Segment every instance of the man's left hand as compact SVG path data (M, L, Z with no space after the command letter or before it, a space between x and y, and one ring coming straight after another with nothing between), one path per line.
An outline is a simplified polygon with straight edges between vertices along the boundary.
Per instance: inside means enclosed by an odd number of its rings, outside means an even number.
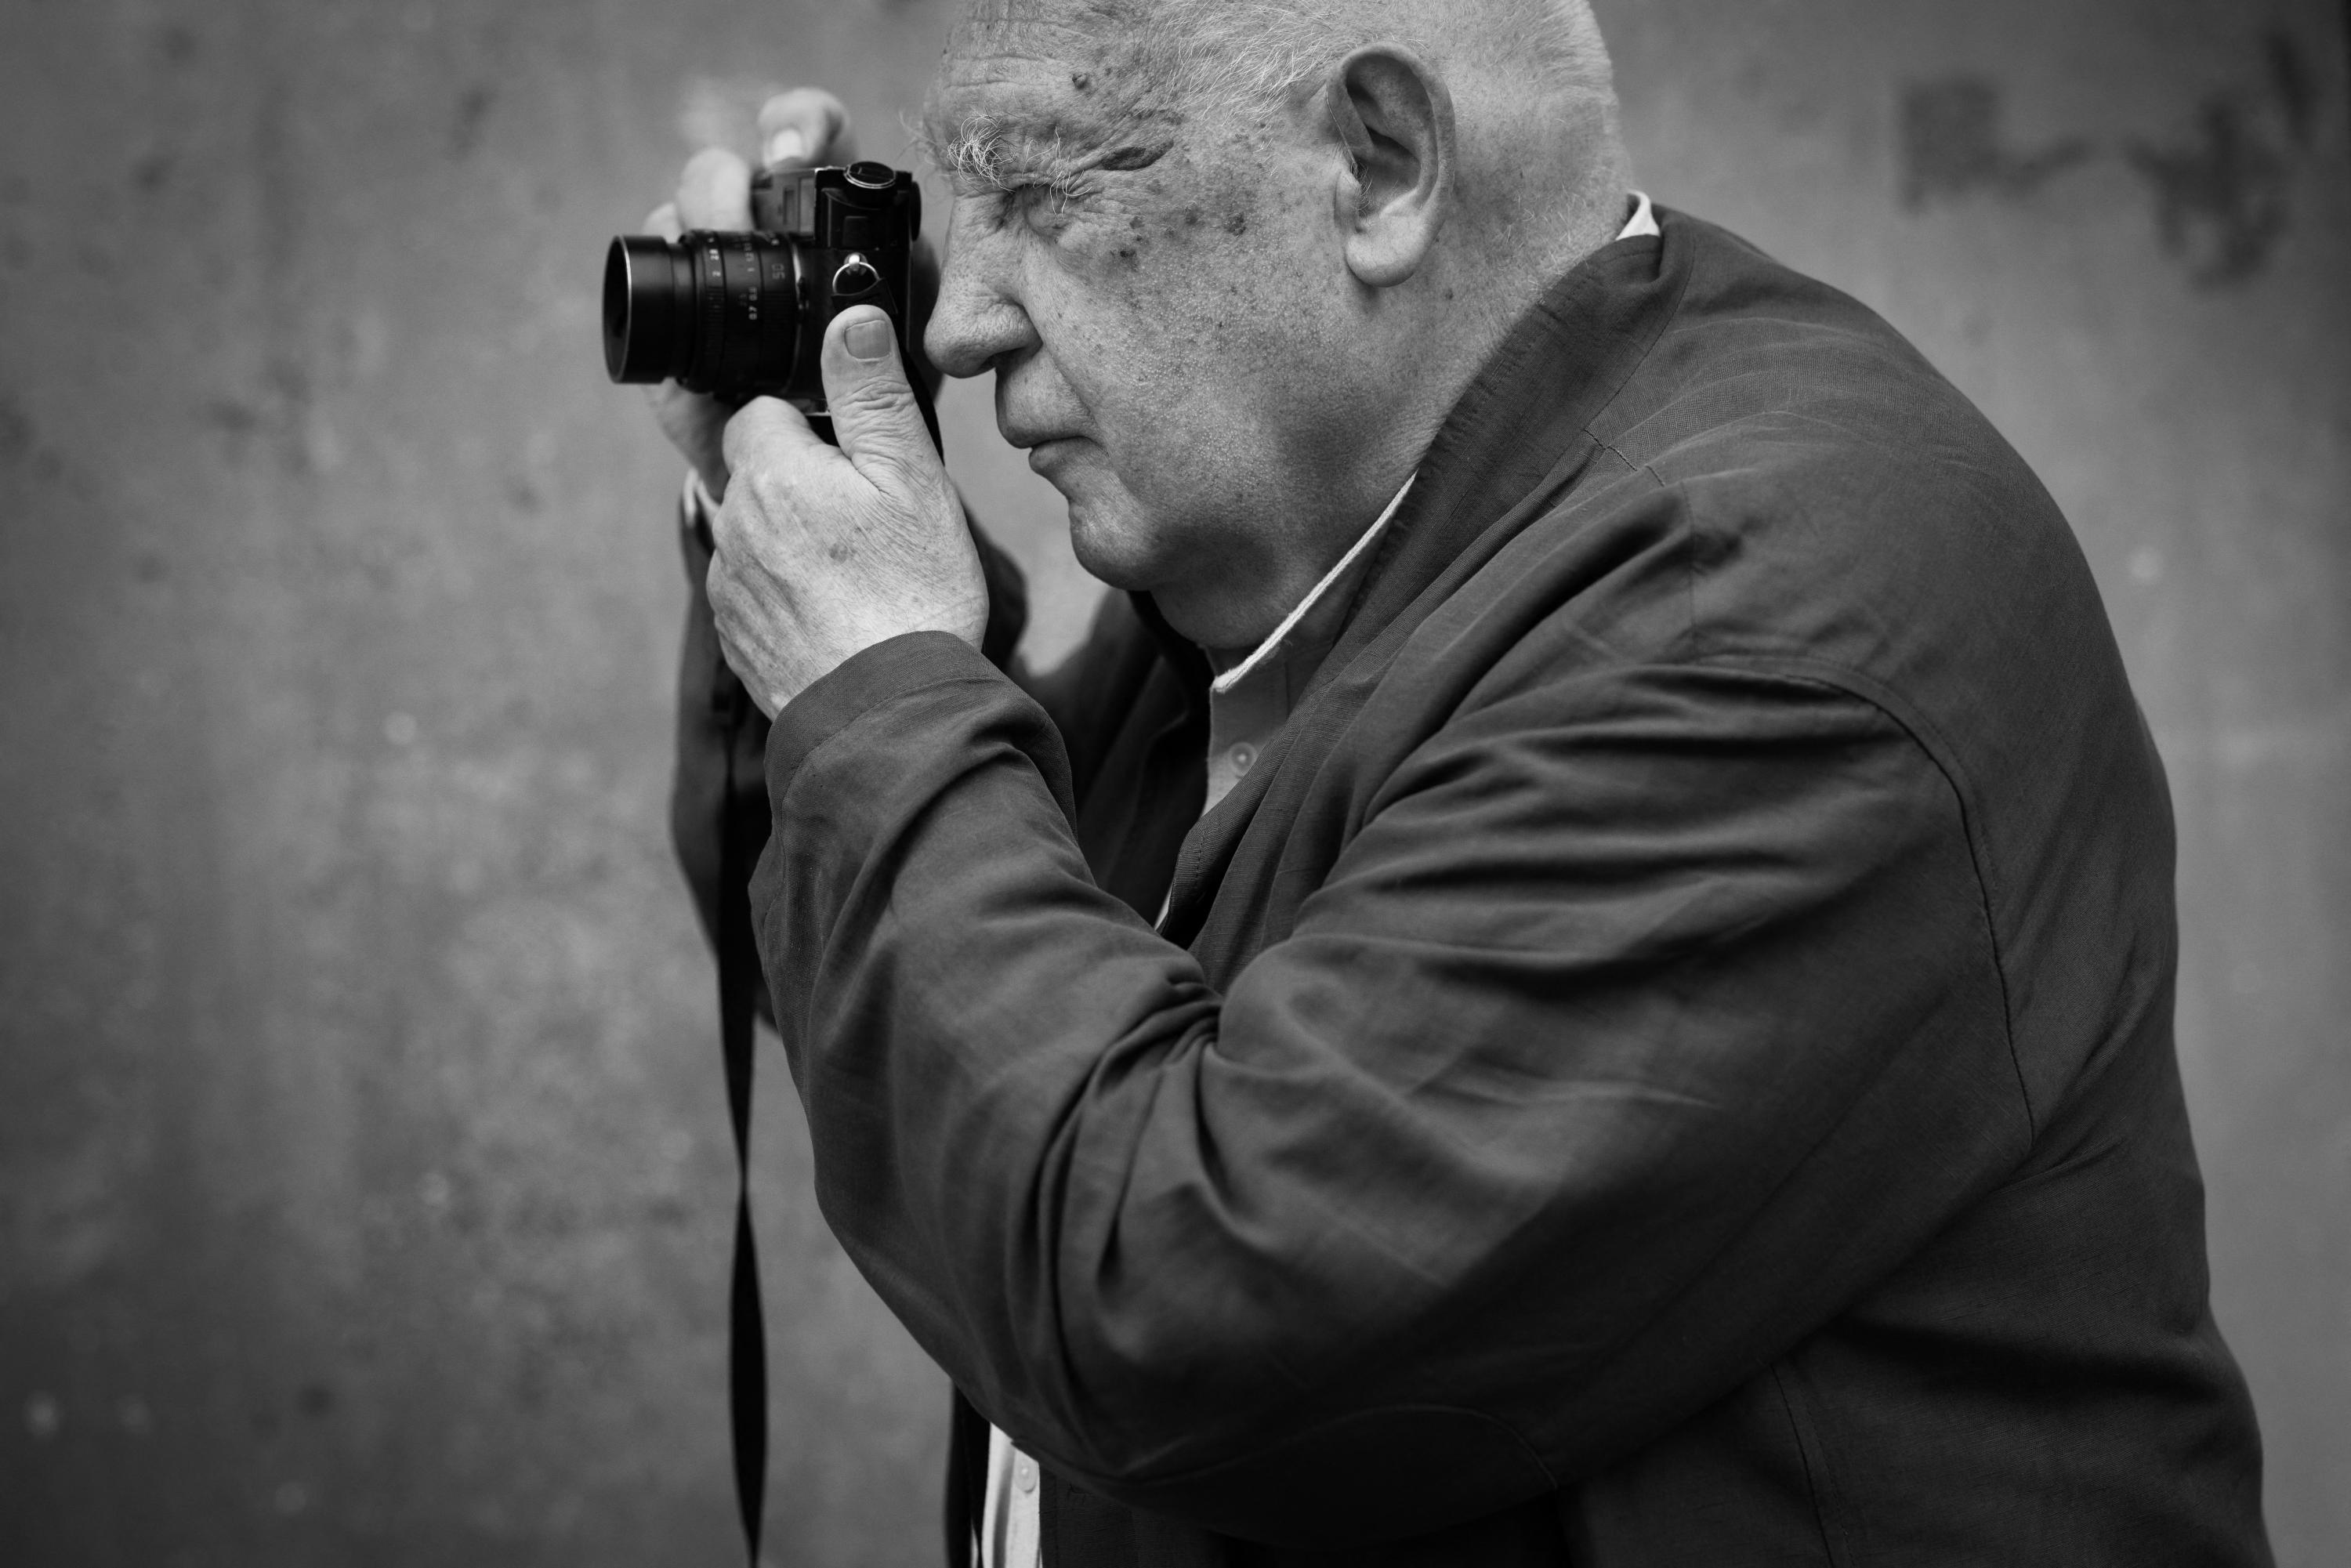
M987 625L988 600L979 559L960 505L914 400L889 319L876 308L859 306L830 324L820 366L840 447L824 444L799 412L777 399L755 399L734 416L725 431L725 455L732 476L712 530L717 548L707 580L708 595L727 661L769 717L807 687L867 647L909 632L944 630L978 647Z

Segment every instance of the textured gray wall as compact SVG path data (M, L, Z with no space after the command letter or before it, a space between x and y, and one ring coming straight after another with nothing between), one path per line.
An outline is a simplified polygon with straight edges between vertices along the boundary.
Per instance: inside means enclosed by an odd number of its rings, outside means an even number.
M671 651L682 588L664 511L676 469L628 396L601 382L592 292L602 238L657 201L693 140L738 122L764 80L825 79L845 91L876 155L894 156L944 24L936 0L4 0L0 18L0 1560L15 1565L729 1562L721 1345L727 1167L705 961L663 841ZM2210 1180L2217 1301L2261 1403L2281 1559L2314 1568L2351 1557L2351 147L2339 0L1607 0L1643 183L1876 304L1986 406L2059 493L2095 564L2169 765L2182 823L2182 1048ZM805 1138L773 1068L759 1131L778 1415L777 1561L832 1565L929 1561L945 1386L847 1267L804 1195ZM1046 643L1067 643L1085 606L1051 499L993 439L982 389L949 402L957 468L1042 575Z

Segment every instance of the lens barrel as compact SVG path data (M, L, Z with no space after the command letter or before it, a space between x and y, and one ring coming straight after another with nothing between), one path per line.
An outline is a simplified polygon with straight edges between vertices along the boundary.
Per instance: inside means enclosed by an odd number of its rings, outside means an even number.
M778 234L690 231L674 242L656 235L622 235L608 250L603 295L604 349L608 373L616 383L651 383L673 379L690 391L737 395L775 392L790 382L799 344L799 286L792 241Z

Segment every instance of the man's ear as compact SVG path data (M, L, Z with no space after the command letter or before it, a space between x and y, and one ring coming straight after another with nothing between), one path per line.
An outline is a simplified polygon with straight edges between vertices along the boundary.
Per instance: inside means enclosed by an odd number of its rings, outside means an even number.
M1416 274L1432 248L1449 212L1457 153L1453 104L1445 84L1421 59L1400 45L1382 44L1359 48L1334 67L1325 91L1332 130L1346 150L1350 167L1339 179L1333 198L1348 269L1367 287L1388 288Z

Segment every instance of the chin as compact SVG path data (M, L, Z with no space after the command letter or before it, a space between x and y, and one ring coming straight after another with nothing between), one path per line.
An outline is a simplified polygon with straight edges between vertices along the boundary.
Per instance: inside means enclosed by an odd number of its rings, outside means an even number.
M1111 587L1130 591L1147 591L1165 577L1165 570L1154 570L1157 554L1152 530L1124 489L1090 475L1092 483L1076 482L1062 490L1069 504L1070 537L1073 556L1088 573Z

